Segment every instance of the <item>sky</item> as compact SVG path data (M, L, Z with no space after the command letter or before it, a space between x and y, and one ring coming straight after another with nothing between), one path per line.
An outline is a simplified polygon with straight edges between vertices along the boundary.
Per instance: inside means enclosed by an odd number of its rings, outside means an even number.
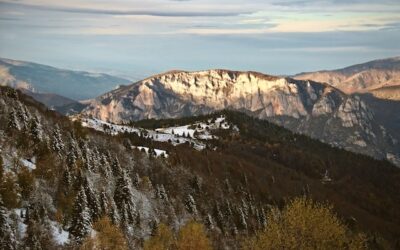
M0 57L37 62L63 68L105 72L137 79L172 69L195 70L218 68L237 70L251 70L271 74L287 75L308 71L339 68L375 59L400 56L400 0L224 0L67 0L0 0Z

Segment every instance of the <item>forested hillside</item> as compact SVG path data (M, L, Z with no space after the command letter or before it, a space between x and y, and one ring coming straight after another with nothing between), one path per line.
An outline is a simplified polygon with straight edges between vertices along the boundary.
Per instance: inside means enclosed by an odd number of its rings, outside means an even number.
M222 115L229 124L226 128L211 130L213 136L201 142L206 146L200 150L193 147L190 142L177 144L155 140L143 134L125 132L110 134L83 127L78 120L74 122L46 108L32 99L11 88L0 87L0 243L7 249L91 249L100 245L117 246L121 249L167 249L187 249L192 244L192 249L272 249L278 245L264 244L274 232L292 232L285 227L296 228L301 222L302 214L309 222L314 214L322 214L307 227L324 230L337 229L341 237L318 241L325 246L361 249L367 246L374 249L399 247L400 227L400 170L387 162L337 149L302 135L296 135L285 129L237 112L222 112L206 116L185 118L178 120L151 120L136 122L130 126L152 129L191 124L197 122L212 123ZM331 210L312 204L311 200L332 204ZM279 239L278 246L294 247L294 243ZM312 234L315 239L324 239L327 235ZM164 154L155 154L155 149L163 150ZM355 240L361 232L363 241ZM291 202L296 197L307 197ZM139 146L149 150L139 150Z

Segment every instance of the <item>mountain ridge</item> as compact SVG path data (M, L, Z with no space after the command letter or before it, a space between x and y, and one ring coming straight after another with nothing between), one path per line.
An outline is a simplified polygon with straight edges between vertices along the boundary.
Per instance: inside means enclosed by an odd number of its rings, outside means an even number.
M61 69L54 67L42 64L24 61L15 60L4 58L0 58L0 85L24 89L34 92L41 93L54 93L75 100L80 100L93 98L107 91L111 90L118 85L130 83L132 81L117 77L107 74L99 73L93 73L85 71L77 71L65 69Z
M116 123L123 123L152 118L159 119L183 117L210 113L217 110L227 109L238 110L261 119L265 119L290 129L295 132L305 134L329 143L338 147L342 147L352 151L367 154L382 159L388 159L398 165L400 153L397 145L398 139L387 133L386 129L380 120L376 120L374 114L362 98L358 96L348 95L336 88L324 83L272 76L256 72L220 70L200 71L171 71L150 77L130 85L119 88L96 98L81 112L84 115Z
M382 88L400 85L400 57L391 57L393 58L380 59L354 65L334 70L324 70L312 72L305 72L294 75L293 78L301 80L314 80L320 82L325 82L340 89L345 92L350 94L353 93L370 93L374 94L374 90ZM381 97L383 96L377 95L375 96L383 98ZM395 100L399 100L395 95Z

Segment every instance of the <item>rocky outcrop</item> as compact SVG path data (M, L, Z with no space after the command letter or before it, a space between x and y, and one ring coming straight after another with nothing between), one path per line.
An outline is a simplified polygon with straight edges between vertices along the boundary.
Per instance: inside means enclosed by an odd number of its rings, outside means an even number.
M387 154L392 158L399 156L400 150L393 145L389 139L389 135L381 129L381 125L375 121L373 113L359 97L347 95L337 89L325 84L309 81L296 80L289 78L271 76L253 72L240 72L224 70L210 70L197 72L173 71L151 77L131 85L122 87L97 98L81 113L85 115L116 123L121 123L133 120L170 118L203 114L222 109L240 110L260 119L266 119L286 127L296 132L306 134L324 141L336 146L373 156L377 158L387 158Z

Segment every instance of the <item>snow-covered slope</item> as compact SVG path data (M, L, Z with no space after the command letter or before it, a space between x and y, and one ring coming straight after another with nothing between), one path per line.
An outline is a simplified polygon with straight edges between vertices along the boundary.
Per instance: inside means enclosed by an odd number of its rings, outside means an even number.
M231 129L238 130L236 126L228 122L224 116L221 116L214 120L212 118L202 122L201 121L182 126L176 126L153 129L147 129L125 125L120 125L107 122L94 118L89 118L77 116L74 116L70 118L75 121L81 121L82 126L92 128L98 131L104 132L111 135L117 135L123 133L133 133L145 138L160 142L167 142L175 146L181 144L187 143L197 150L201 150L205 149L206 145L203 141L208 140L217 139L217 136L213 135L212 131L219 129ZM167 152L156 149L156 155L158 156ZM148 153L148 148L144 147L136 147L140 150L143 149Z

